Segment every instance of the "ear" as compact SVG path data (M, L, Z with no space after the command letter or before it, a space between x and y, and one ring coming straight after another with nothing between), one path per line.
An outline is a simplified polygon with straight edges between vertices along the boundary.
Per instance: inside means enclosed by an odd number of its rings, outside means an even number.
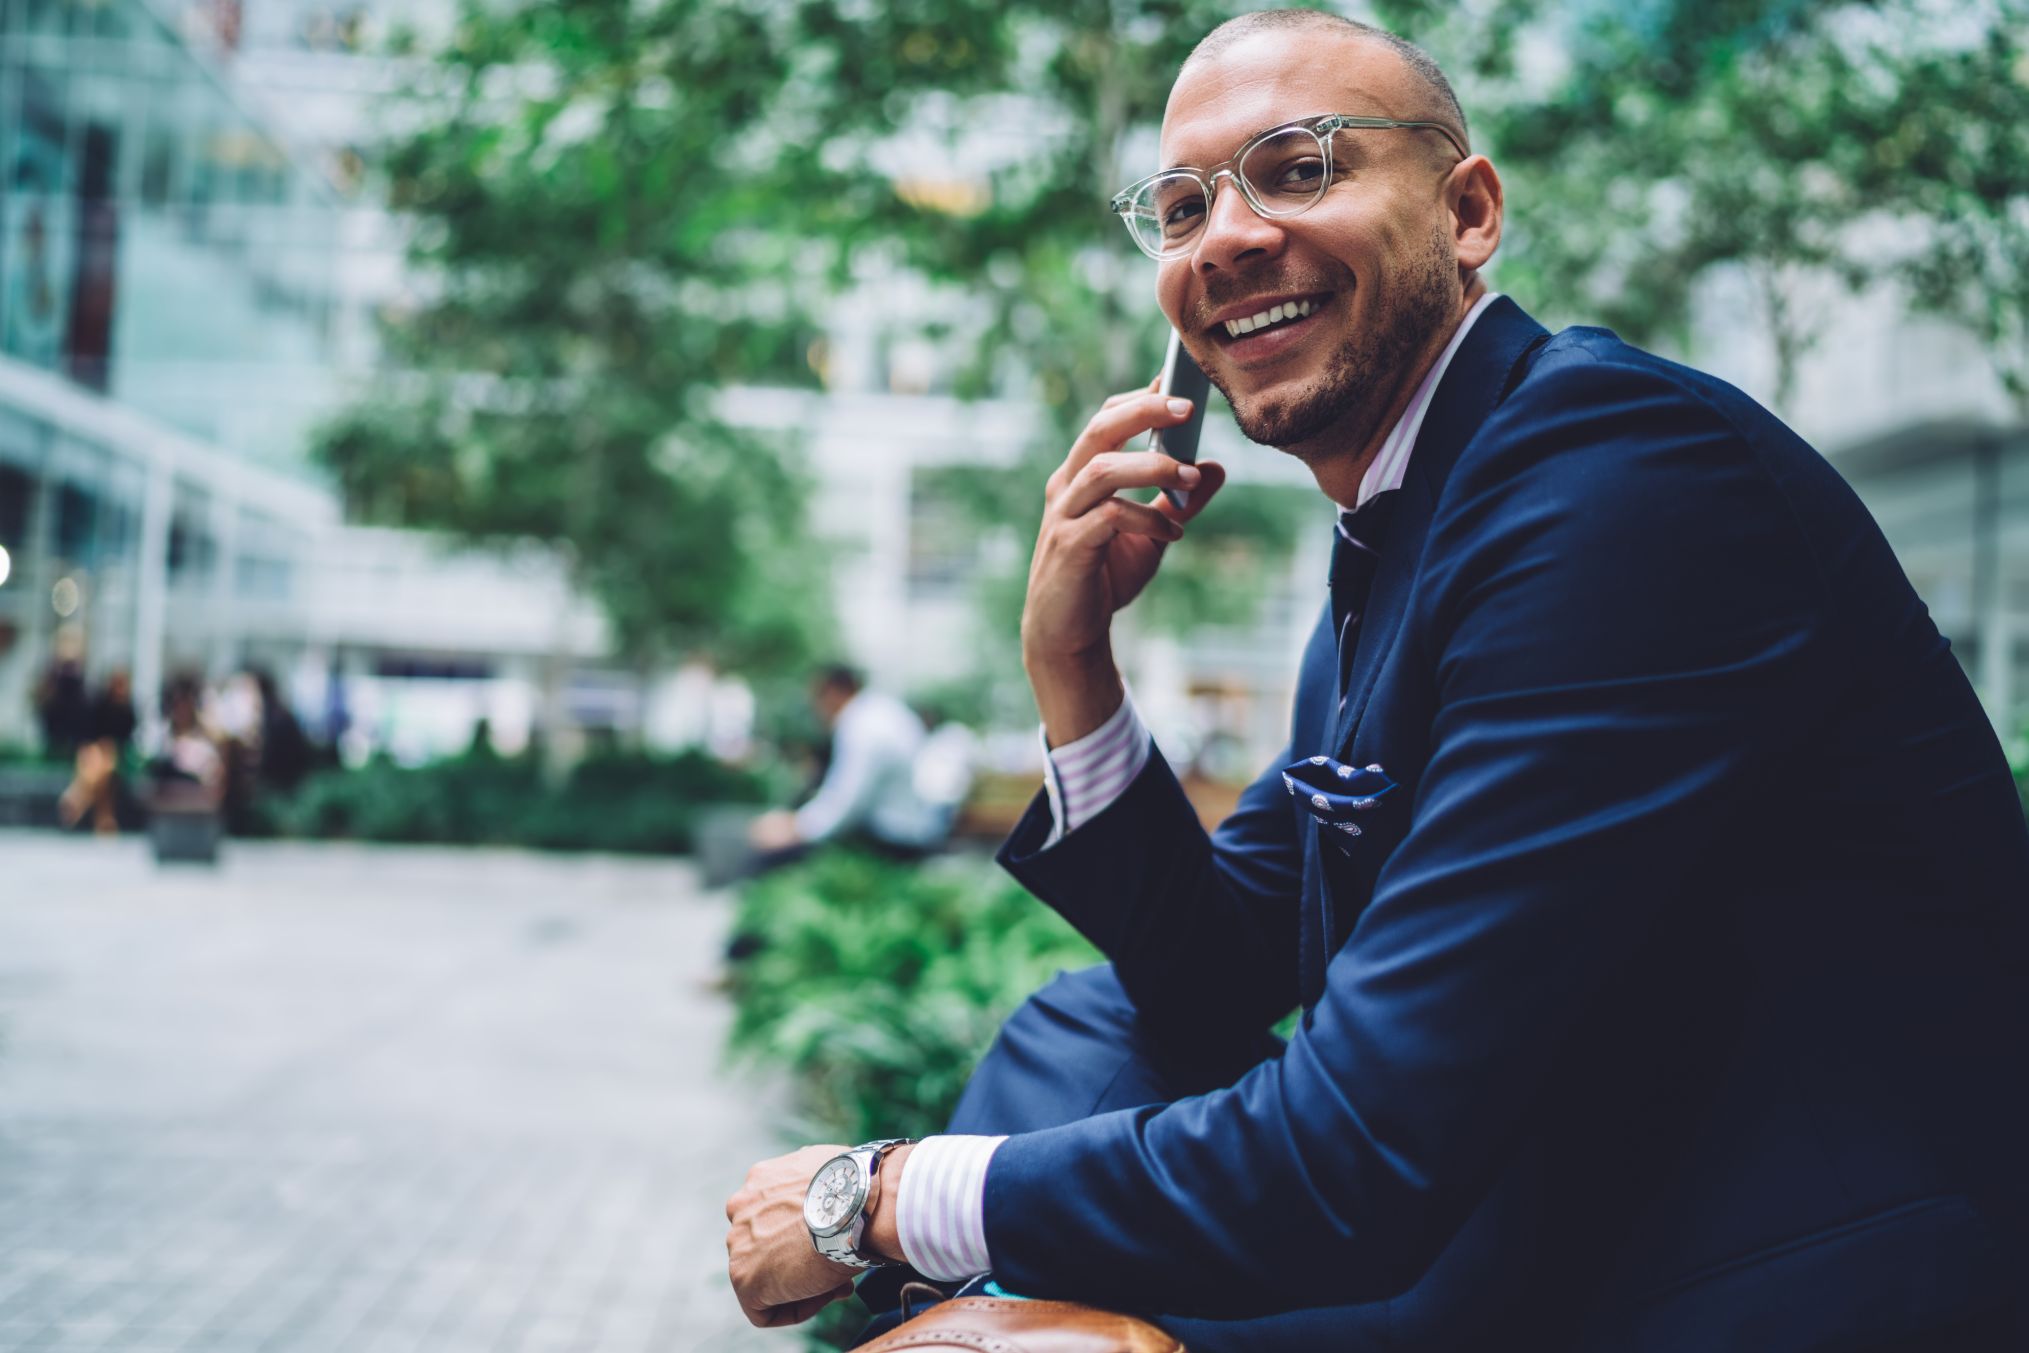
M1503 215L1503 189L1494 166L1485 156L1475 155L1455 166L1446 184L1445 191L1457 261L1463 274L1483 268L1496 251L1501 235Z

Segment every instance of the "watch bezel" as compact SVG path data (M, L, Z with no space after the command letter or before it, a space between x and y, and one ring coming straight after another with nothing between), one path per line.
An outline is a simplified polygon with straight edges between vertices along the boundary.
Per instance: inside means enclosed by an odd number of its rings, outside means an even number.
M806 1191L803 1220L813 1237L829 1239L846 1233L862 1215L870 1188L871 1178L866 1160L853 1151L848 1151L830 1159L814 1174ZM815 1192L818 1181L841 1160L853 1165L854 1186L850 1202L840 1221L830 1226L821 1228L811 1224L808 1208L810 1196Z

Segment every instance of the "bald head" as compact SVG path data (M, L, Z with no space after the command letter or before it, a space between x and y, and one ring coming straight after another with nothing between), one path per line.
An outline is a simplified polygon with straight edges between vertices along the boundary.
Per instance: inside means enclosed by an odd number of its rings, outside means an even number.
M1438 122L1453 132L1462 146L1470 147L1467 121L1452 86L1438 64L1421 48L1384 29L1325 11L1306 9L1275 9L1242 14L1214 28L1194 48L1179 74L1179 80L1195 66L1210 61L1255 36L1313 34L1372 43L1386 50L1399 68L1409 106L1394 111L1392 115Z

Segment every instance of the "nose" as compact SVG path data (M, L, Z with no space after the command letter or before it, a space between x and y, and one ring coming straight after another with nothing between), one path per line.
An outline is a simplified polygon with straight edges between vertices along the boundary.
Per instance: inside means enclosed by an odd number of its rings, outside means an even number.
M1255 213L1230 170L1223 170L1215 178L1212 199L1207 208L1207 218L1193 254L1193 268L1202 276L1279 253L1285 237L1279 223Z

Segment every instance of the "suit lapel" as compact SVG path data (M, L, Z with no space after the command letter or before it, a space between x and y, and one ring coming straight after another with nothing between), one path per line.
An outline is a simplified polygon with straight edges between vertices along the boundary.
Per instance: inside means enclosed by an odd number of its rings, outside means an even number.
M1441 487L1458 455L1519 378L1524 358L1549 334L1510 299L1503 296L1490 304L1457 350L1434 394L1413 450L1401 492L1406 495L1393 514L1358 635L1343 709L1339 711L1328 753L1343 757L1356 733L1383 661L1398 637Z
M1392 517L1358 634L1344 705L1337 708L1335 681L1318 698L1333 701L1333 712L1321 727L1332 739L1321 751L1346 760L1380 672L1404 624L1439 495L1452 464L1495 407L1522 377L1526 356L1549 335L1509 299L1501 298L1489 305L1460 346L1432 398L1400 491L1405 495ZM1328 963L1369 898L1376 865L1333 856L1335 847L1322 844L1314 824L1306 834L1305 902L1299 950L1299 994L1306 1011L1322 996Z

